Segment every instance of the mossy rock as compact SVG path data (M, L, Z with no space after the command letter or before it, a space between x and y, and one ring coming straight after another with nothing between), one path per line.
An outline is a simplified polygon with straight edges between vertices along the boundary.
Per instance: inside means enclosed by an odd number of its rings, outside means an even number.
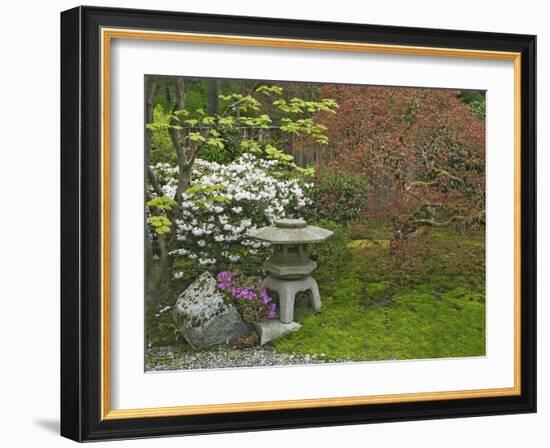
M223 295L217 288L216 281L209 272L205 272L199 277L178 297L173 313L173 317L176 324L180 329L184 338L193 349L203 349L225 343L229 343L250 333L250 326L244 322L237 310L232 304L225 301Z

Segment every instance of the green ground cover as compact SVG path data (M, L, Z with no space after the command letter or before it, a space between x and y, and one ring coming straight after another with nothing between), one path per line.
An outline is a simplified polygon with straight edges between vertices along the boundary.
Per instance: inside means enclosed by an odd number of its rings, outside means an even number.
M427 229L420 235L414 237L410 247L401 254L392 256L381 226L372 227L362 226L359 231L338 231L333 242L320 250L319 267L315 274L320 287L323 304L322 312L314 316L303 300L298 303L295 317L302 325L301 330L277 340L275 346L278 352L318 355L335 360L356 360L419 359L448 357L485 356L485 272L484 261L485 247L483 234L462 234L449 229ZM343 244L350 233L359 238Z
M334 236L322 244L313 247L312 257L317 259L319 266L314 275L320 287L323 306L320 314L314 314L305 295L297 297L294 319L302 324L302 328L275 341L272 345L276 352L283 354L312 355L325 361L349 361L422 359L452 357L485 356L485 248L484 233L459 233L449 229L427 228L417 233L398 255L391 255L389 241L392 228L385 223L375 221L351 227L340 226L329 221L322 221L316 224L335 230ZM145 357L152 366L170 365L174 368L183 368L173 360L193 351L185 342L173 321L169 307L162 307L148 313L149 340L149 347L170 347L168 351L154 349ZM215 347L207 352L216 352L219 348ZM187 285L180 285L178 290L184 289Z

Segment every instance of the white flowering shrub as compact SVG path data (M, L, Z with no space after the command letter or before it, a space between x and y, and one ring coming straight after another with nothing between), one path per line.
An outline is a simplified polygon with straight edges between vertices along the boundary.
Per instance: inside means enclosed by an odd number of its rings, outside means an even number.
M154 174L162 190L164 195L173 199L176 193L177 185L178 167L173 165L169 163L158 163L150 167ZM149 192L152 197L156 196L156 194L152 186L153 185L148 184Z
M224 164L196 159L190 188L182 195L181 216L174 224L179 248L171 254L195 260L200 266L208 267L218 264L237 263L248 255L254 255L266 247L261 243L248 239L245 235L247 231L270 224L280 218L298 216L300 209L309 204L309 200L305 195L299 181L295 179L284 179L277 175L278 162L274 160L264 160L247 153L232 163Z

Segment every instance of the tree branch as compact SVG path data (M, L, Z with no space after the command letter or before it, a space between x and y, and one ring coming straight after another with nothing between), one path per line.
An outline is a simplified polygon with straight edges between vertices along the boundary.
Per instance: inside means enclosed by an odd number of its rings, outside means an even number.
M147 165L147 175L152 186L156 194L160 196L164 195L164 193L161 187L155 174L149 165L148 167Z

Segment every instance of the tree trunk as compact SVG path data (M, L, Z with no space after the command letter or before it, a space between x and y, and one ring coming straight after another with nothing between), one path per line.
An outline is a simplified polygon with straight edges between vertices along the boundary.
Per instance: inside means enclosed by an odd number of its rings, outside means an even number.
M218 91L218 80L214 79L210 79L208 86L208 114L213 115L218 113L219 106Z
M186 99L185 80L179 77L175 79L175 110L181 110L185 109L186 105Z
M176 195L174 200L179 203L181 202L181 194L190 186L192 164L194 157L194 152L192 147L184 145L184 137L181 133L174 129L170 129L169 133L176 152L179 173L178 178L178 185L176 189ZM185 81L181 78L177 78L175 81L175 98L174 111L186 109L186 98Z
M167 236L161 235L159 238L159 274L159 286L165 285L169 281L171 266L170 259L168 255Z
M155 77L148 77L146 80L146 90L145 95L146 99L145 120L145 125L153 123L154 119L154 97L157 83ZM146 164L149 182L157 194L163 194L157 182L153 172L150 168L150 162L152 131L146 127L145 130L145 164ZM147 291L146 298L147 302L159 301L158 292L160 285L159 271L154 272L150 279L149 274L147 280ZM152 259L152 245L150 239L148 237L146 243L147 256L147 260ZM147 200L148 189L146 186L145 196L145 200Z
M170 279L171 267L171 259L168 254L174 234L173 227L171 234L165 235L158 235L159 260L151 280L151 285L149 289L149 298L153 301L160 301ZM186 104L184 80L179 78L174 80L174 89L169 89L168 92L170 99L174 98L174 102L173 111L184 109ZM182 167L186 165L186 155L183 146L183 140L181 135L174 129L170 129L169 133L177 155L177 161L181 179ZM146 116L147 122L152 122L154 115L153 101L154 93L156 87L155 83L147 84L147 93ZM152 170L147 171L150 183L158 194L163 194ZM146 155L150 150L150 136L148 140L146 135ZM175 214L170 217L172 222L174 222ZM175 201L182 195L176 194Z
M146 103L145 120L145 124L153 123L154 119L154 106L153 102L157 84L156 79L152 77L148 77L146 83ZM148 167L149 165L150 153L151 149L152 131L146 127L145 134L145 162Z
M161 302L168 290L168 286L170 278L171 268L171 260L168 254L168 235L158 235L159 260L156 264L156 269L148 270L146 285L146 300L148 305Z

